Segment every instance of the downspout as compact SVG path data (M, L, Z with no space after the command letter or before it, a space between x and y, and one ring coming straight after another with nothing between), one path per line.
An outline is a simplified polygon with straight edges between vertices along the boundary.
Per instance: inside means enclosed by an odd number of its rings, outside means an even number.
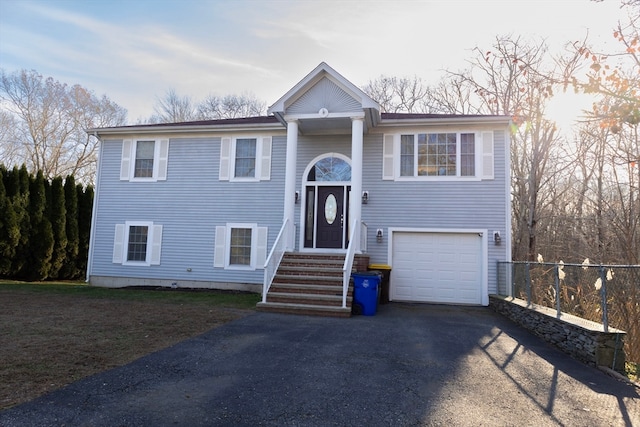
M97 139L99 144L98 161L96 173L96 179L94 189L94 198L92 206L92 215L90 231L87 267L85 282L89 283L93 263L94 241L95 229L97 218L97 210L99 194L98 186L101 181L102 158L103 144L99 136L97 131L93 131L93 136Z

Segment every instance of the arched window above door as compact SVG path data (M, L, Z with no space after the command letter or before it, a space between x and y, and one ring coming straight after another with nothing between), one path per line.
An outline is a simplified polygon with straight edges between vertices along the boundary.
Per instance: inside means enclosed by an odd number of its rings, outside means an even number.
M341 181L346 182L351 181L351 166L343 159L331 156L323 158L320 160L311 168L307 177L307 181L321 181L325 182L332 181Z

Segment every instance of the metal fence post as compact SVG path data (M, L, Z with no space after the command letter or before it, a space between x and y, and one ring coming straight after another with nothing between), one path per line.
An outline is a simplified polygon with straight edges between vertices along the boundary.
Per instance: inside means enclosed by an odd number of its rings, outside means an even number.
M601 295L602 313L602 320L604 328L604 332L608 332L608 320L607 303L606 280L606 270L602 265L599 268L600 273L601 287L600 291Z
M528 262L527 261L526 266L525 276L526 282L527 304L527 306L531 306L532 295L531 288L530 267L530 263Z
M556 300L557 318L561 318L561 304L560 300L559 271L559 265L556 263L554 266L555 284Z
M515 275L515 271L516 265L510 262L508 265L509 265L509 269L507 295L513 297L514 295L514 291L515 285L514 281Z

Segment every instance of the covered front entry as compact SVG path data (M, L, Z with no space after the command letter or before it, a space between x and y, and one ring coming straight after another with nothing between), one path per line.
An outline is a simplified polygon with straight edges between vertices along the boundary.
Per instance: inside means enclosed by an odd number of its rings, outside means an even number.
M343 250L348 246L349 202L351 168L346 157L335 153L331 153L320 157L311 162L305 173L304 192L304 249L328 249Z

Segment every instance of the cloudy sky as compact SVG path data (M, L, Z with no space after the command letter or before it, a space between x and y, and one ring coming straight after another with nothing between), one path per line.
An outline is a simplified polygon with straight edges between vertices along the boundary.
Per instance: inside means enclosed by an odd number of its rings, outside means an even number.
M129 111L129 122L150 116L155 102L171 88L198 101L210 94L251 93L270 105L323 60L356 85L361 86L382 74L394 76L417 76L429 83L438 81L444 69L461 70L474 47L488 48L499 34L544 39L554 49L561 49L565 42L583 39L588 33L591 41L599 45L614 44L611 29L625 17L618 0L591 1L587 0L394 0L297 0L0 0L0 66L6 73L28 68L68 84L79 84L99 95L105 95Z

